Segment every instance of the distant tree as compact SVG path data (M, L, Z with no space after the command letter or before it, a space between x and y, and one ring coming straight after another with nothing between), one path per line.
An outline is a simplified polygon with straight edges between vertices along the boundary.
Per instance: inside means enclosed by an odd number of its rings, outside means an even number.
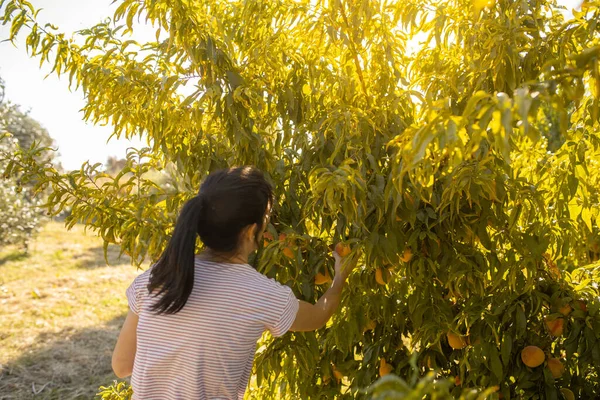
M109 156L105 164L105 172L110 175L112 175L116 174L122 170L126 165L128 161L124 159L120 159L116 157Z
M35 143L43 147L51 147L54 143L47 130L40 125L38 121L29 116L26 112L21 111L20 107L15 105L7 104L3 108L5 129L13 135L18 141L20 146L24 148L29 148ZM46 157L52 157L54 152L46 152Z
M0 77L0 139L11 139L9 140L0 140L0 189L0 245L14 244L23 246L27 250L30 238L39 226L43 215L40 208L44 195L35 191L35 181L23 182L21 174L12 174L9 162L4 155L10 155L16 152L19 147L25 148L36 147L46 148L52 145L53 141L46 129L41 126L38 122L20 110L20 107L5 100L5 87L4 82ZM52 162L54 152L45 150L38 153L36 157L36 161Z

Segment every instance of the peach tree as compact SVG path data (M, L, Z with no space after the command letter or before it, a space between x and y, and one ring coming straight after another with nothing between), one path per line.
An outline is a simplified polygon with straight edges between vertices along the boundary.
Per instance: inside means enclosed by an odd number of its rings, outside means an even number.
M46 206L50 214L71 207L68 227L81 221L109 243L116 243L138 265L160 255L182 202L194 195L203 177L214 169L250 163L265 171L279 199L263 247L253 262L258 270L292 287L298 297L312 302L324 291L333 271L329 245L341 240L350 245L361 266L351 277L340 311L325 328L315 333L291 334L276 340L266 337L258 350L250 397L350 398L367 396L362 390L383 375L436 374L454 379L453 395L470 388L494 388L494 397L553 399L600 396L599 234L598 225L600 86L599 1L587 1L567 18L555 0L408 0L400 2L380 0L256 1L118 0L114 18L66 37L55 26L38 24L34 7L22 0L1 0L2 22L11 25L9 40L24 34L27 51L85 93L84 118L94 123L111 123L116 137L143 137L148 148L130 150L122 172L109 178L97 165L84 164L80 170L61 175L52 165L34 161L35 149L10 155L11 168L52 191ZM174 181L167 189L148 178L148 172L169 169ZM142 22L154 28L155 36L139 43L131 35Z

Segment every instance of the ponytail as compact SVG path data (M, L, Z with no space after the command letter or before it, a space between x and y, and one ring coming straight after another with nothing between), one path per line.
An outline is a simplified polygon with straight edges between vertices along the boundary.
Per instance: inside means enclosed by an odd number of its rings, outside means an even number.
M151 294L155 289L159 289L155 296L165 294L162 298L151 306L151 310L158 313L173 314L178 312L184 307L193 289L194 277L196 240L199 228L204 212L203 199L202 195L197 195L185 203L177 220L174 232L164 252L152 270L148 285L148 289Z

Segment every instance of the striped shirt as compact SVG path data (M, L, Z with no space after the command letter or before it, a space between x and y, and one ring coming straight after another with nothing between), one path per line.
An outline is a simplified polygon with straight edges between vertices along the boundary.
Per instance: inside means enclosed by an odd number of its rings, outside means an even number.
M247 264L216 263L197 259L192 292L185 306L176 314L156 314L149 309L158 298L148 296L147 286L151 269L144 272L135 279L126 292L130 309L139 316L137 331L137 346L131 382L134 393L133 399L148 400L188 399L192 400L243 399L250 378L258 339L266 329L275 337L286 334L295 319L299 304L291 289L261 274Z

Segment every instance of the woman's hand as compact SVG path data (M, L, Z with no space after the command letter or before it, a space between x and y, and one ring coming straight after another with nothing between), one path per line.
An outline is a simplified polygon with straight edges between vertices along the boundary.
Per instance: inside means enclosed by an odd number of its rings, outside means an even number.
M335 260L335 264L334 268L335 272L335 278L339 277L344 283L350 274L357 264L356 259L352 260L348 259L348 255L350 251L347 247L343 245L341 246L338 244L332 254ZM340 256L339 252L341 248L342 253L347 253L345 257Z

